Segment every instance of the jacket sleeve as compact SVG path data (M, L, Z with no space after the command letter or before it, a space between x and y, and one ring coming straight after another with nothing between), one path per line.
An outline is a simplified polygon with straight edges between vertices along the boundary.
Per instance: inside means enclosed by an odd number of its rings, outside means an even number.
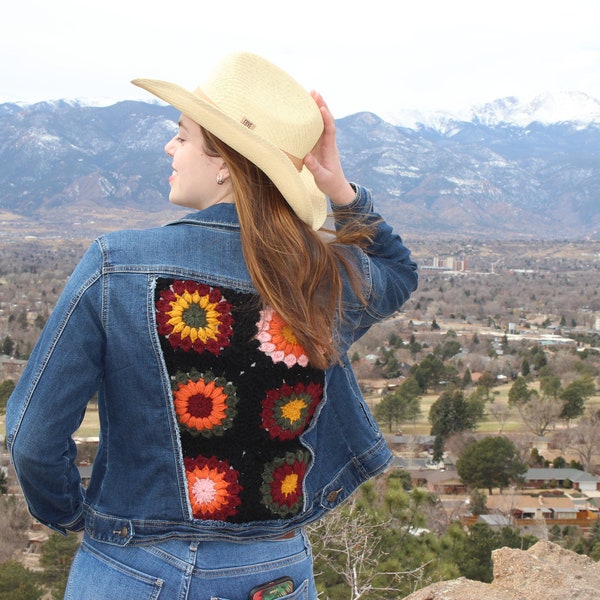
M48 321L8 402L6 416L7 444L17 476L32 515L45 525L63 533L67 530L79 530L83 528L82 504L84 495L75 459L77 451L72 436L81 423L88 402L97 390L101 375L105 342L101 316L101 255L97 245L92 245L71 275Z
M343 312L339 324L340 345L344 351L365 333L374 324L394 314L409 298L412 292L416 290L418 281L417 264L412 260L410 251L403 243L401 238L381 216L373 210L372 197L370 191L362 187L352 184L356 192L356 197L350 205L340 208L333 206L333 212L337 228L341 227L347 219L360 218L375 223L375 231L370 243L363 249L353 248L354 261L363 280L362 285L363 299L355 291L348 278L345 279L342 306Z

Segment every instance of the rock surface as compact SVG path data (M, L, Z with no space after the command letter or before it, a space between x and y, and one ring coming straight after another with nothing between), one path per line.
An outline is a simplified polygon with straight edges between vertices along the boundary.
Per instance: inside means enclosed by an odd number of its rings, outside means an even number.
M494 580L489 584L461 578L455 580L436 583L407 596L404 600L582 600L600 599L600 564L589 558L564 549L550 542L540 541L526 551L508 548L502 548L492 552Z

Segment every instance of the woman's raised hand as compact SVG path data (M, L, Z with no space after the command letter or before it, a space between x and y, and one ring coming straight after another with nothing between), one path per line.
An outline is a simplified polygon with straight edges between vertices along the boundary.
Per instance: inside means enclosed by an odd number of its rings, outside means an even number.
M319 189L328 196L333 204L340 205L349 204L355 197L355 192L345 177L339 155L336 139L335 121L327 105L319 93L312 90L311 94L320 110L323 119L324 129L322 134L312 151L304 157L304 164L312 174Z

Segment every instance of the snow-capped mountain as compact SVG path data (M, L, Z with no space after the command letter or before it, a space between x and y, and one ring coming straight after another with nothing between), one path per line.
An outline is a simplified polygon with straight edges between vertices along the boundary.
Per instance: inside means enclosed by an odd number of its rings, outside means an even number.
M524 101L514 97L505 98L476 107L472 109L472 120L478 120L482 123L491 126L505 123L525 127L535 122L547 125L568 122L583 125L593 123L600 123L600 101L580 92L563 90L554 93L548 92Z
M427 234L477 237L558 239L600 238L600 102L575 92L541 96L527 102L504 98L470 110L469 115L438 115L430 120L418 119L409 127L383 120L372 113L360 113L337 120L339 148L348 178L371 188L380 211L403 231ZM84 235L132 224L153 225L167 208L169 161L162 148L173 133L178 114L174 109L157 103L126 101L107 106L86 106L70 100L27 105L0 103L0 233L18 226L60 235L74 235L72 223L89 223Z
M408 127L416 127L424 125L442 131L447 131L449 124L457 122L477 122L491 127L506 124L526 127L532 123L541 123L547 125L565 122L576 124L580 126L592 123L600 123L600 101L582 92L569 90L560 90L552 92L548 91L533 97L523 98L512 96L499 99L453 112L443 111L421 112L417 110L408 110L400 111L389 120L396 124Z

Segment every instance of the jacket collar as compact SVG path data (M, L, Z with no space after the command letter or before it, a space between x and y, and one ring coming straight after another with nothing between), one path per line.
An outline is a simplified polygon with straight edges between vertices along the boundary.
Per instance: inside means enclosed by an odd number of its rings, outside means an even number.
M221 225L239 227L239 221L235 204L231 203L218 203L201 210L190 213L179 219L166 223L166 226L184 223L190 223L208 225Z

